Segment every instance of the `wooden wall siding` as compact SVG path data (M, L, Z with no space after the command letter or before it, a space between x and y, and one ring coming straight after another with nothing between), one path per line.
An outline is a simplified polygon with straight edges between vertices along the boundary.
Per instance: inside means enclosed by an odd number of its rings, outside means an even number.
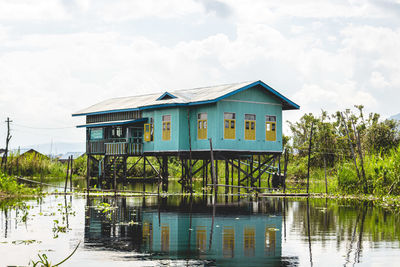
M218 150L258 151L282 151L282 107L278 99L271 95L267 94L259 88L252 88L230 97L215 104L196 106L190 108L191 135L192 143L192 150L209 150L209 139L203 140L197 138L197 114L203 112L208 113L208 122L207 137L213 139L213 149ZM224 112L234 112L236 116L236 125L235 139L224 139ZM276 116L277 120L276 125L276 141L266 141L265 124L265 115L269 115ZM245 114L256 114L255 140L245 140ZM180 150L189 150L187 126L180 132ZM181 119L187 124L187 113L183 112L186 115Z
M144 142L140 149L135 147L123 151L128 154L136 154L137 149L144 152L167 152L190 151L189 138L188 115L189 117L191 146L192 151L204 151L209 150L209 143L208 138L213 138L213 150L244 151L282 152L282 106L280 100L273 95L266 93L263 88L254 87L241 92L215 103L195 106L181 106L155 109L151 110L144 110L140 113L133 113L128 116L137 116L148 118L148 122L153 122L154 128L154 136L153 141L148 142ZM224 138L224 112L230 112L235 113L235 132L233 140ZM266 115L272 116L276 116L276 138L274 141L266 140ZM207 129L206 133L207 139L198 138L198 113L207 113ZM255 123L255 130L251 134L251 138L245 138L245 114L253 114L256 116ZM162 135L162 128L163 124L162 119L163 115L171 115L170 128L170 136L169 140L163 140ZM100 154L102 150L101 145L92 143L91 148L92 153L97 150ZM115 153L120 153L118 144L109 149L117 149ZM118 116L116 114L107 114L113 116ZM111 117L109 119L114 119L117 117ZM104 143L111 143L109 140Z
M87 115L86 118L86 123L90 123L107 122L112 121L131 120L142 118L142 112L140 111L129 111L125 112L119 112L103 114L91 115Z
M174 107L154 110L152 111L143 111L143 116L154 120L154 141L150 142L144 142L144 152L177 151L189 151L189 143L188 112L189 109L190 132L192 151L209 150L209 143L208 139L199 139L197 130L198 120L198 113L207 113L207 138L213 138L213 145L215 150L254 151L269 151L273 152L282 151L282 107L280 102L275 96L265 93L265 90L255 87L239 93L228 98L213 104L185 107ZM224 139L224 112L231 112L235 113L235 139ZM276 141L266 141L266 124L265 115L276 116ZM246 140L245 135L245 114L256 114L254 137L250 140ZM170 140L162 140L162 115L171 115L171 136Z

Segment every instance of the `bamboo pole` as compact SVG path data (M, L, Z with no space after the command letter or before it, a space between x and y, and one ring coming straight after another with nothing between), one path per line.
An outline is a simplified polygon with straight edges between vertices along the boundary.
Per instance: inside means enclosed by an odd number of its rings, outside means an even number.
M325 152L323 157L324 161L324 170L325 180L326 194L328 194L328 186L327 177L326 162L326 155Z
M352 144L350 137L350 136L346 121L343 115L343 113L341 113L342 120L345 127L346 132L348 139L348 141L350 148L353 159L354 164L356 169L357 175L357 176L360 180L360 175L357 164L356 158Z
M217 184L216 177L216 172L214 164L214 158L212 144L212 138L209 138L210 147L211 159L211 167L212 173L211 171L213 183L213 190L214 192L212 202L213 200L213 205L215 202L215 197L217 193L217 189L216 184Z
M87 159L87 171L86 175L87 189L88 194L89 194L90 184L90 156L91 152L90 141L90 133L88 128L86 133L87 145L86 149Z
M67 189L68 179L70 164L70 157L68 157L67 164L67 170L66 174L65 183L64 191L65 193Z
M361 172L364 184L364 193L367 194L368 192L368 186L365 173L364 167L364 163L362 151L360 138L359 136L359 132L357 131L354 123L352 119L351 121L353 125L355 135L357 142L357 146L360 159L361 168Z
M70 180L70 190L72 193L73 189L72 179L73 173L73 157L71 154L70 159L70 163L71 161L70 166L70 178L69 176Z
M190 118L190 109L188 106L187 113L188 130L189 146L189 177L190 185L189 189L190 193L193 193L192 182L192 150L191 135Z
M116 195L117 191L116 175L116 171L117 165L116 167L117 156L114 156L113 166L114 164L113 173L113 182L114 192Z
M314 121L312 121L310 136L309 141L308 158L307 176L307 194L309 194L309 185L310 169L310 158L311 154L312 140L313 131L314 125Z

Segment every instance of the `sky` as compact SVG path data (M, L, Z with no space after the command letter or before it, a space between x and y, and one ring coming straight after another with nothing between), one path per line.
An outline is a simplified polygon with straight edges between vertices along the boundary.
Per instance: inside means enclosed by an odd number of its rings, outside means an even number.
M0 147L5 147L6 118L10 116L12 136L11 146L15 148L35 144L65 142L70 143L85 142L84 130L75 128L84 118L70 117L72 113L108 98L246 81L261 80L301 106L300 111L284 111L284 120L295 121L308 112L320 113L321 109L332 112L363 104L367 112L378 112L384 118L399 113L400 81L400 0L323 0L283 0L277 1L255 0L112 0L0 0Z

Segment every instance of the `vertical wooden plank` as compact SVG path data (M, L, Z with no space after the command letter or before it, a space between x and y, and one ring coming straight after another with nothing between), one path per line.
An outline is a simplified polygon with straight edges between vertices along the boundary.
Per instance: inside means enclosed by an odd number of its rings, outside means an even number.
M116 176L116 170L117 156L114 155L114 159L113 164L114 165L113 172L113 177L114 191L115 195L117 193L117 189Z
M213 199L213 205L215 202L215 197L217 193L216 188L216 172L214 164L214 155L212 145L212 138L209 138L210 147L211 159L211 174L213 182L213 192L214 190Z
M86 177L87 187L87 191L89 194L90 182L90 156L91 154L90 149L91 151L90 142L90 133L88 128L86 134L87 142L87 146L86 150L87 158L87 170Z
M351 152L353 159L353 160L356 170L358 178L359 179L360 179L360 175L359 170L357 164L356 158L352 144L349 132L347 125L347 123L343 115L343 113L341 113L342 120L345 127L346 132L348 139L348 141Z
M68 156L67 165L67 170L66 174L65 183L64 192L66 192L67 188L68 181L69 169L70 162L69 159L70 159Z
M70 159L71 162L70 167L70 190L72 193L73 189L72 177L73 175L73 157L71 154Z
M232 184L231 190L231 194L233 194L233 191L234 187L233 189L234 181L234 166L232 163L231 168L231 186ZM233 160L234 160L232 157L232 162L233 164Z
M312 140L313 131L314 125L314 121L312 121L310 136L309 141L308 155L308 159L307 176L307 194L309 194L309 184L310 168L310 158L311 154Z
M225 160L225 185L230 185L229 184L229 169L228 160ZM225 194L228 194L229 192L229 187L227 186L225 188Z

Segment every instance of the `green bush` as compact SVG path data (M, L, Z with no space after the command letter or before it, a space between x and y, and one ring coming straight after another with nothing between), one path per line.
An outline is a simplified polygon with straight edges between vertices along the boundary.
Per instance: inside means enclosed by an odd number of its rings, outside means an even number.
M87 166L87 156L85 155L78 158L73 161L73 174L75 174L82 177L86 176Z
M340 163L338 167L337 174L337 178L339 189L347 193L355 193L360 192L359 184L360 182L357 176L357 174L353 163L352 162L344 161L344 162Z
M8 159L7 167L8 173L15 175L30 176L42 176L63 177L66 172L66 166L57 160L48 157L40 154L30 153L21 156L17 155L11 155Z
M15 177L12 177L0 172L0 192L7 194L30 194L35 193L35 190L28 188L22 184L20 184L17 182Z

